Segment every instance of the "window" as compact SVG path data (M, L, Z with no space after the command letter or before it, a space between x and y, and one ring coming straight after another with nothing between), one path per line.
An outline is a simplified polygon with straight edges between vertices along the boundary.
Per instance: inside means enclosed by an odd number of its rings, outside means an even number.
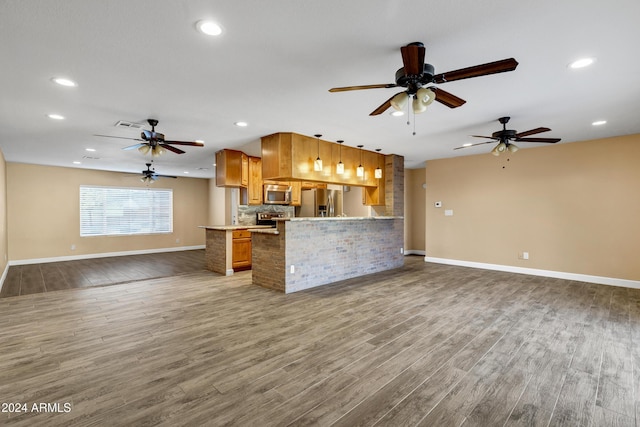
M80 186L80 236L130 235L137 234L146 234L169 233L173 232L173 194L171 189L124 188L114 187Z

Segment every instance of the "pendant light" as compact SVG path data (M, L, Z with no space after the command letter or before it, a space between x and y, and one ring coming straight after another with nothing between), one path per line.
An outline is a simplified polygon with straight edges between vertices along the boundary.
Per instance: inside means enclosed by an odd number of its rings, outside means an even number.
M378 161L378 167L375 169L374 176L377 179L381 179L382 177L382 169L379 164L379 159ZM376 152L380 153L381 149L379 148L375 150L377 151Z
M323 171L323 165L319 155L320 149L320 140L321 134L317 134L313 135L317 138L318 158L314 161L314 171L319 172Z
M336 166L336 173L340 175L344 174L344 164L341 160L341 151L342 143L345 141L341 140L337 140L336 142L339 144L339 162Z
M362 164L362 147L363 149L364 145L359 145L357 146L360 150L360 156L361 158L360 165L357 167L356 174L358 177L362 177L364 180L364 168Z

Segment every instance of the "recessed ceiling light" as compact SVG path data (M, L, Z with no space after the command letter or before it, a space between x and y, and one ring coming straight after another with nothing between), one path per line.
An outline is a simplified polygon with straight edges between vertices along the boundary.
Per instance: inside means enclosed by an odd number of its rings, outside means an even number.
M61 77L55 77L51 79L54 83L55 83L62 86L71 87L76 87L77 83L69 79Z
M608 122L605 120L600 120L592 122L592 125L595 126L600 126L605 124Z
M404 112L402 111L394 111L390 113L392 116L396 117L403 116L404 114Z
M74 164L78 165L82 163L79 161L74 161L73 164Z
M197 22L196 26L198 30L204 34L212 36L217 36L222 33L222 29L220 25L212 21L200 20L202 21Z
M95 152L96 150L97 149L89 148L84 149L89 152Z
M248 123L243 121L238 121L233 124L239 127L247 127L248 125Z
M205 141L200 139L196 139L195 142L204 144Z
M48 114L47 117L48 117L55 120L64 120L65 118L64 116L57 114Z
M469 147L473 145L473 143L466 143L461 146L465 147Z
M189 172L187 171L182 172L185 174L189 174Z
M569 64L569 67L573 69L577 69L586 67L594 63L595 59L596 58L592 58L588 57L590 58L582 58L575 61Z

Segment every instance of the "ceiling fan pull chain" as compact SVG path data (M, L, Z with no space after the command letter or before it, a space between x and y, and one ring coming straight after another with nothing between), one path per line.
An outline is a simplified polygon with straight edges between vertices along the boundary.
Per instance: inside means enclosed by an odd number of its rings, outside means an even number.
M407 102L407 125L410 125L410 111L409 102Z

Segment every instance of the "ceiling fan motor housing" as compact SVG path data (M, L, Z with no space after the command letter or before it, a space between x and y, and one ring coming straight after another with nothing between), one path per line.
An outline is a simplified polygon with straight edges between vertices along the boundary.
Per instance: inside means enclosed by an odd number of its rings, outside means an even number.
M399 86L408 88L409 94L413 95L422 86L432 82L435 71L433 65L425 63L423 65L423 73L420 75L406 75L404 66L396 71L395 80L397 85Z
M515 139L517 131L515 130L510 130L506 129L500 131L494 132L492 133L492 137L501 139Z

